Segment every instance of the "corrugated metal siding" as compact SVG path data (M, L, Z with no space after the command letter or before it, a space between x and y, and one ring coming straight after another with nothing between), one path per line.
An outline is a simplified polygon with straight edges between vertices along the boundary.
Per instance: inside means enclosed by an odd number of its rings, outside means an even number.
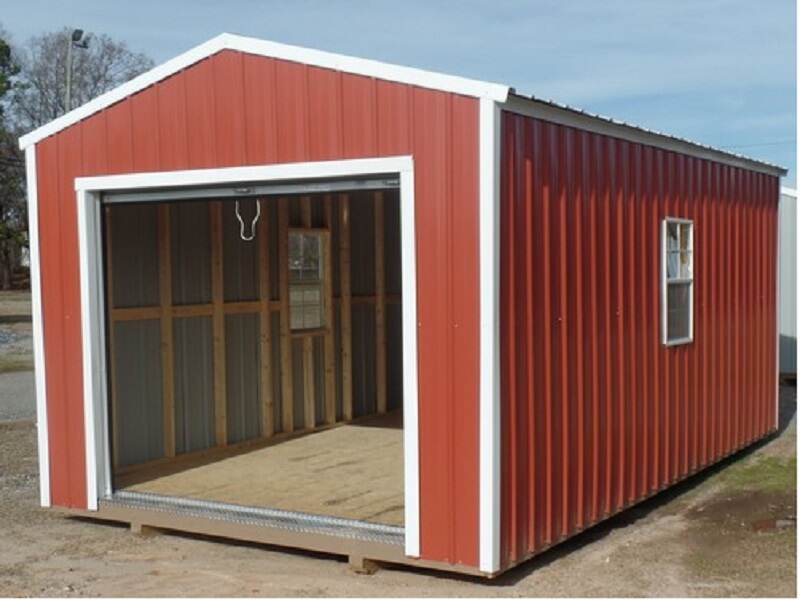
M111 212L110 234L114 242L114 250L111 254L112 272L117 273L125 273L123 277L112 278L112 295L114 308L154 306L159 304L158 250L158 235L157 212L154 205L130 204L120 206Z
M213 384L213 359L212 322L210 317L173 318L174 340L175 422L176 453L181 453L204 449L214 445L215 440Z
M478 100L226 50L140 92L37 144L38 182L45 327L53 501L55 505L85 507L85 469L80 356L81 345L77 233L75 209L74 176L410 154L414 157L416 185L421 513L421 553L424 558L476 565L478 542Z
M258 299L259 281L259 268L258 243L243 242L240 236L240 224L235 215L235 205L231 202L222 202L223 240L223 289L225 302L254 300ZM251 223L256 214L255 201L240 201L240 214L245 224L245 235L251 235ZM261 201L262 206L269 201ZM266 211L266 207L261 208Z
M501 217L502 511L502 562L507 565L544 548L756 440L776 428L776 229L778 182L776 178L504 112L502 120ZM668 348L660 343L660 226L664 216L692 218L695 224L694 343Z
M226 415L227 425L227 443L235 443L240 441L259 437L261 421L261 403L259 391L260 360L259 325L260 315L256 314L225 315L225 372L227 411Z
M198 304L210 302L212 293L211 279L210 217L208 203L203 201L174 203L170 208L172 293L173 304Z
M116 429L116 451L119 465L123 466L160 458L164 456L163 413L161 400L162 378L160 355L160 322L156 320L115 322L115 352L112 358L116 399L116 414L112 415L114 422L126 425Z

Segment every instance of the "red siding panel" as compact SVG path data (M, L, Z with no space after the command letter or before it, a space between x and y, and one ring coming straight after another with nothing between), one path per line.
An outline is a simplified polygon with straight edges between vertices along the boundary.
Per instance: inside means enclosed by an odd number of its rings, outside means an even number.
M300 64L226 51L211 57L39 143L37 151L45 329L53 503L60 506L86 507L82 401L80 317L74 177L118 173L412 154L414 159L417 224L419 389L421 501L421 553L424 558L476 566L478 561L478 232L478 101L390 82L309 67Z
M775 287L778 180L773 177L505 112L502 121L501 174L501 272L502 564L507 566L543 549L766 435L776 427L776 292ZM695 224L694 343L670 348L661 345L660 251L661 221L666 216L692 218Z

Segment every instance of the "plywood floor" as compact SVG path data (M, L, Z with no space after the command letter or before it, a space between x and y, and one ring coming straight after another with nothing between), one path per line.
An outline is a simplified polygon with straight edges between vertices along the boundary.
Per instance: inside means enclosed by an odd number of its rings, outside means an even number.
M211 460L207 457L180 463L179 471L175 465L160 465L143 469L117 479L117 489L225 502L248 506L257 506L353 519L398 526L404 524L402 414L398 412L338 426L233 455Z

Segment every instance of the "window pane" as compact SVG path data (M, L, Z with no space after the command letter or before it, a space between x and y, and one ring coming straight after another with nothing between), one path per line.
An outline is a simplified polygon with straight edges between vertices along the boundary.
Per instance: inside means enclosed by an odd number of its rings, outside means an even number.
M682 250L687 250L691 249L691 224L686 223L680 225L680 246Z
M667 256L667 279L673 279L679 277L679 252L669 252Z
M292 306L290 310L290 329L303 329L303 314L300 307L296 306Z
M680 278L691 278L692 276L691 251L682 251L680 254Z
M667 224L667 250L679 250L678 233L678 224L669 222Z
M318 305L306 305L304 308L304 328L317 328L322 326L321 311L321 307Z
M690 300L691 284L687 283L681 284L672 283L667 285L667 336L668 340L681 339L690 337L689 325L690 319Z

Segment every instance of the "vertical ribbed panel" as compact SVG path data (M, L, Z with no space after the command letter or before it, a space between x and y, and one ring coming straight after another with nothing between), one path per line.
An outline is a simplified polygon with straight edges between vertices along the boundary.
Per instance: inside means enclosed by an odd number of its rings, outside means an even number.
M501 179L502 556L504 566L551 545L766 435L776 427L776 256L777 178L509 113L504 113ZM694 342L665 348L661 342L660 241L662 220L667 215L695 220Z
M161 402L162 372L160 357L160 324L158 320L141 321L120 322L113 324L116 343L116 353L111 358L116 379L113 383L115 389L117 414L112 416L115 423L125 425L118 428L115 438L118 443L116 453L120 466L130 465L164 457L163 411Z

